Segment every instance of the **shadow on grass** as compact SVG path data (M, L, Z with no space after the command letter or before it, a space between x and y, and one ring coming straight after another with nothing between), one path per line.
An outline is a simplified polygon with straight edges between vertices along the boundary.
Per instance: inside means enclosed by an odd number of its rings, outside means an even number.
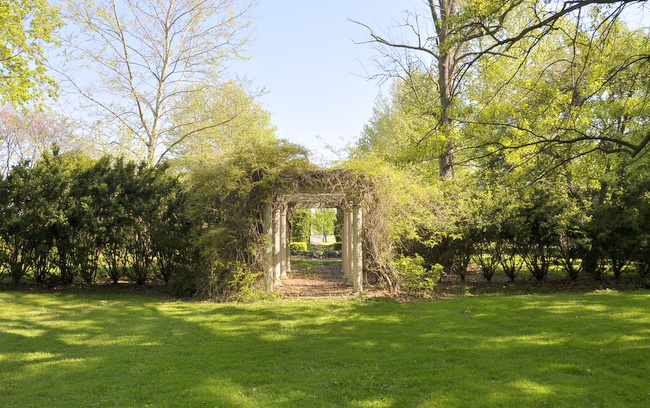
M382 300L369 302L303 301L260 303L251 305L184 303L140 296L11 293L0 293L0 407L136 406L171 407L417 407L542 407L645 406L650 396L648 377L650 370L650 293L643 292L609 294L466 298L445 301L402 304Z

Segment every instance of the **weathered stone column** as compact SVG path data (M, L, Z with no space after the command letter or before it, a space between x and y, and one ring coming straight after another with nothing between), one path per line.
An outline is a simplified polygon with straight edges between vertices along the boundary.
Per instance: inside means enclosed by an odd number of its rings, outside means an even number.
M288 250L289 244L287 222L288 224L287 213L287 205L283 204L280 210L280 267L280 277L286 277L288 268Z
M281 284L280 276L281 278L282 253L281 240L281 230L280 226L281 222L281 212L279 207L273 208L273 218L272 222L273 226L273 248L274 280L274 284Z
M346 206L346 207L342 209L343 213L342 232L342 268L345 279L347 283L352 283L352 279L351 275L352 265L351 251L352 247L352 238L350 224L351 213L350 212L350 208Z
M355 292L359 292L363 290L363 261L362 238L362 211L360 206L354 206L352 210L352 268L353 287Z
M289 223L290 215L291 211L290 211L288 206L287 205L286 223L285 221L286 229L287 242L286 249L286 271L287 273L291 271L291 238L292 230L290 222Z
M271 208L266 208L263 214L263 229L267 243L264 253L265 267L265 282L267 291L272 291L274 284L274 270L273 243L274 241L273 236L272 213Z

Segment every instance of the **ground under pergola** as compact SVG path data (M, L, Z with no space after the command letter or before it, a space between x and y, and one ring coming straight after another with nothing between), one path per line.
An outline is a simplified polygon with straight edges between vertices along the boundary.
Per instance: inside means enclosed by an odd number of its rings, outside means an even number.
M347 297L357 296L359 292L355 292L354 287L348 282L343 273L341 263L336 260L324 261L321 265L308 268L297 266L292 262L286 277L282 278L282 283L274 287L274 291L285 297L308 298ZM364 296L379 296L385 293L373 285L366 283L363 290Z
M347 284L341 266L339 262L331 261L331 262L309 268L299 267L292 265L285 278L282 279L282 284L275 286L275 291L283 296L296 297L331 297L350 296L354 294L354 289L351 285Z
M314 183L312 178L312 185L299 185L288 191L282 191L277 193L264 214L264 230L270 244L265 254L267 290L276 290L288 276L291 270L290 263L290 213L295 208L337 208L342 214L342 268L343 284L350 284L354 292L358 293L363 291L363 259L362 236L363 223L362 218L362 210L359 196L350 192L336 184L320 183ZM321 171L321 175L328 174Z

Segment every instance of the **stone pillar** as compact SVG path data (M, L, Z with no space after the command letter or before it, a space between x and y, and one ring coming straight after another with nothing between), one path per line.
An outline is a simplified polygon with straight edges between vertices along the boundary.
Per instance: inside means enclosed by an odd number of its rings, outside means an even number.
M352 244L351 225L350 227L351 219L350 207L344 207L343 210L342 235L342 268L343 272L346 282L351 284L352 282L351 272L352 268L352 258L351 256Z
M363 262L362 239L362 211L360 206L354 206L352 210L352 254L351 253L352 261L352 274L354 291L359 292L363 290Z
M279 207L273 208L273 218L272 222L273 226L273 255L274 273L273 271L274 279L274 284L280 284L281 270L282 261L281 232L280 223L281 225L281 212Z
M289 244L288 233L287 204L283 204L280 210L280 267L280 277L286 277L288 268L288 250Z
M265 266L265 282L267 291L272 291L274 284L274 268L273 245L274 239L273 234L272 211L269 207L263 212L263 229L267 243L264 254Z
M286 234L287 238L286 253L286 271L287 273L291 271L291 236L292 230L291 225L289 221L291 212L287 206L286 225Z

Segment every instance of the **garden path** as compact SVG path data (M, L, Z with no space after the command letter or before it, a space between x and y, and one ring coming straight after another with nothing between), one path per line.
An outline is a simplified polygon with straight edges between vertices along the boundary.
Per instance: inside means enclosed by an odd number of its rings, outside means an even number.
M283 280L282 285L275 286L275 291L286 297L314 298L319 297L348 297L353 295L353 288L345 283L340 263L334 263L330 265L315 266L308 269L292 265L291 270Z

